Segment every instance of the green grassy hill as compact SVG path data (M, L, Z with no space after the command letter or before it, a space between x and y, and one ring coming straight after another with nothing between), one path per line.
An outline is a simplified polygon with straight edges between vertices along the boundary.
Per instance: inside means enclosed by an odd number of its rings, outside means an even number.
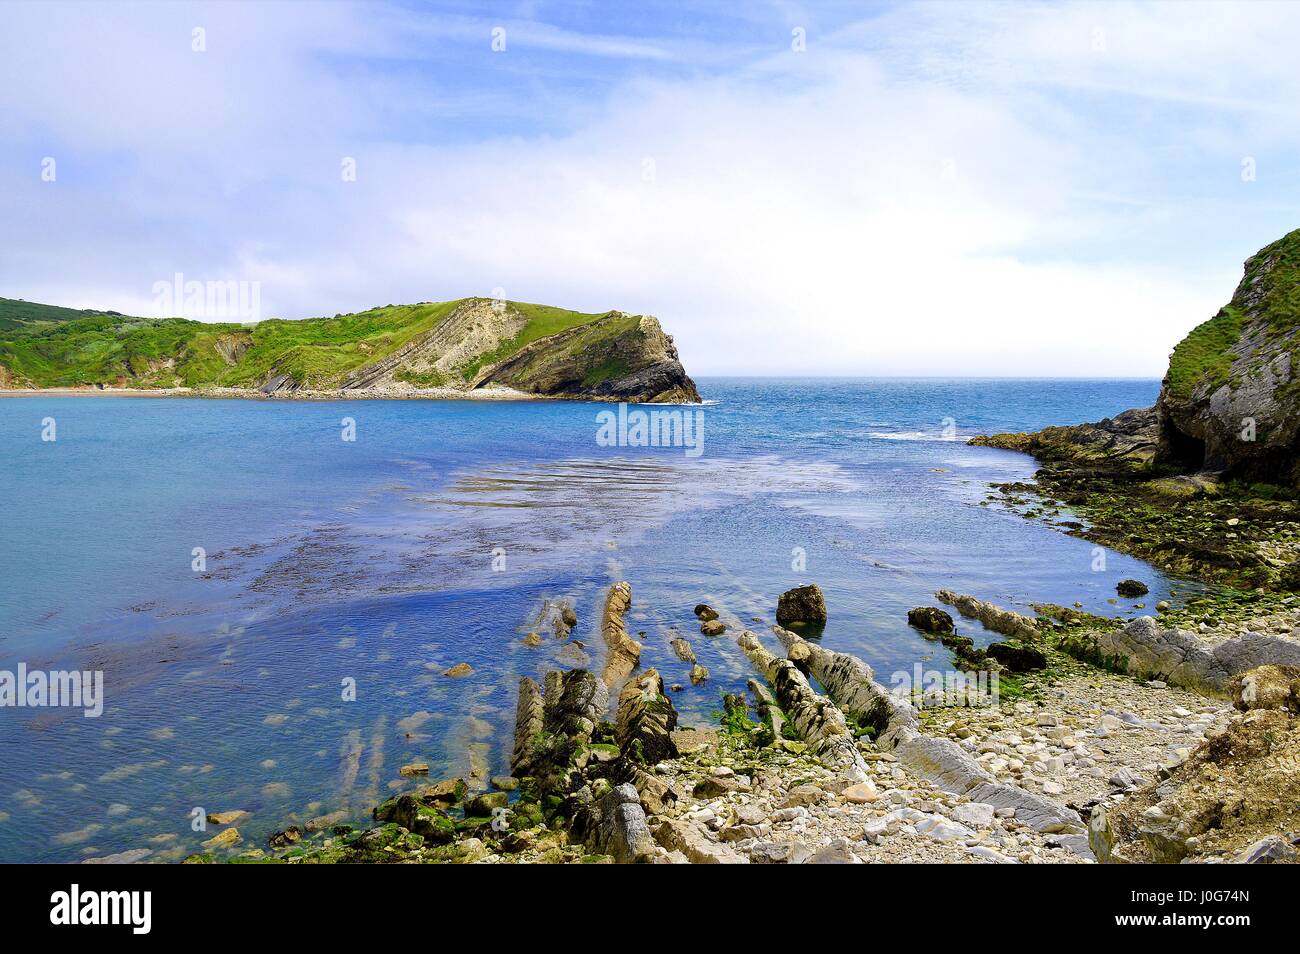
M617 312L583 313L543 305L474 299L386 306L352 314L297 320L271 319L252 324L198 322L180 318L152 319L0 299L0 386L37 388L105 386L135 388L235 388L270 391L452 387L461 389L492 383L549 393L576 393L600 387L619 397L617 377L641 373L630 387L668 385L664 390L695 394L656 321L647 333L634 318ZM546 355L551 338L563 353L563 374L553 370L544 383L520 370L493 381L492 372L523 353L532 368ZM583 354L574 354L572 331L580 328L600 356L594 367L585 367ZM665 370L647 384L646 370L663 365Z

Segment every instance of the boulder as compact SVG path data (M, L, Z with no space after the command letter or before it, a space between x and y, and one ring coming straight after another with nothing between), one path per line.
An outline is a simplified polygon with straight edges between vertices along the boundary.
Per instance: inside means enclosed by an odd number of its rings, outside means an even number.
M1126 598L1135 598L1149 593L1149 588L1143 582L1133 579L1126 579L1118 582L1116 586L1116 591L1119 596Z
M996 660L1005 668L1014 673L1028 672L1045 668L1048 661L1046 656L1040 649L1013 642L999 642L988 645L985 651L988 656Z
M954 628L954 623L950 614L936 607L916 607L908 611L908 624L927 633L941 634L952 633Z
M597 852L610 855L619 863L646 863L652 861L657 853L656 844L635 787L627 782L611 787L598 798L592 795L589 787L578 794L572 816L571 835Z
M783 593L779 597L776 615L777 621L781 626L824 626L827 621L827 610L823 593L817 584L810 584L794 588Z
M681 638L675 638L671 640L671 646L678 659L685 662L694 664L697 660L691 644L685 639Z
M695 606L694 612L698 619L704 622L718 619L719 615L718 612L707 604L702 603Z
M700 630L703 635L711 637L721 636L727 629L725 624L719 620L713 619L701 623Z

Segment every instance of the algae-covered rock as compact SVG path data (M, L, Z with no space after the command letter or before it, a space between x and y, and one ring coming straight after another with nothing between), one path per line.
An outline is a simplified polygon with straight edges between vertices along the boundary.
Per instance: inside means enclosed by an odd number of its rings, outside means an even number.
M793 588L783 593L779 596L776 616L777 622L782 626L824 626L827 621L827 609L824 596L819 586L815 583Z
M940 634L953 632L954 624L952 617L945 611L936 607L917 607L908 611L907 617L909 625L928 633Z

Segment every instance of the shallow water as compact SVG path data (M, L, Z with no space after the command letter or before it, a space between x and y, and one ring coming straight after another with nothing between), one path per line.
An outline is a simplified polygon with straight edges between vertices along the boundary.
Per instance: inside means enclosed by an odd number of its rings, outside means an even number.
M478 766L505 773L517 679L551 667L601 663L599 612L605 586L624 577L634 588L630 627L644 633L643 663L661 669L686 720L710 718L722 692L740 690L751 673L732 636L702 637L690 609L703 600L764 635L780 591L813 579L825 589L831 616L822 641L867 658L883 679L922 660L947 669L947 653L906 627L905 612L943 586L1007 604L1081 601L1089 611L1111 615L1135 610L1110 603L1116 580L1133 575L1151 584L1147 605L1170 594L1171 582L1140 562L1112 552L1097 573L1093 545L985 503L988 482L1029 478L1034 462L1018 454L964 446L965 435L1098 419L1155 400L1158 381L705 380L704 453L693 458L682 448L603 447L596 442L598 405L566 402L300 402L28 397L1 401L0 667L103 669L106 700L103 716L85 719L79 709L0 709L0 860L64 861L146 847L154 860L177 860L213 833L191 832L191 810L253 812L239 827L250 847L289 821L342 811L363 819L375 802L407 784L397 773L406 761L429 761L433 777ZM572 640L531 648L521 643L545 599L571 597L580 618ZM677 633L688 637L712 678L695 688L667 644ZM463 680L441 675L460 661L475 669ZM57 441L40 440L46 417L56 419ZM344 417L355 420L356 440L343 441ZM355 680L356 701L342 700L344 680ZM203 571L192 569L196 546L207 554Z

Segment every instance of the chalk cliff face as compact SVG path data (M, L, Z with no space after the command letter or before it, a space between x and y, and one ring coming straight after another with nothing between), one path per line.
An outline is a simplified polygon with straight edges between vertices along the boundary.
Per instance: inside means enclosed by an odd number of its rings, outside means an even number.
M1261 250L1245 262L1245 273L1232 298L1214 318L1194 329L1174 350L1157 405L1161 442L1157 460L1179 469L1203 469L1292 484L1300 482L1300 391L1296 378L1300 344L1300 233L1298 229Z
M0 299L0 386L237 389L281 396L325 391L397 396L421 393L452 397L478 391L510 389L532 395L631 402L699 402L699 393L682 365L674 344L655 318L616 312L588 314L531 304L474 298L448 302L383 307L356 314L298 321L270 320L247 325L201 323L178 318L144 319L103 312L84 312Z

